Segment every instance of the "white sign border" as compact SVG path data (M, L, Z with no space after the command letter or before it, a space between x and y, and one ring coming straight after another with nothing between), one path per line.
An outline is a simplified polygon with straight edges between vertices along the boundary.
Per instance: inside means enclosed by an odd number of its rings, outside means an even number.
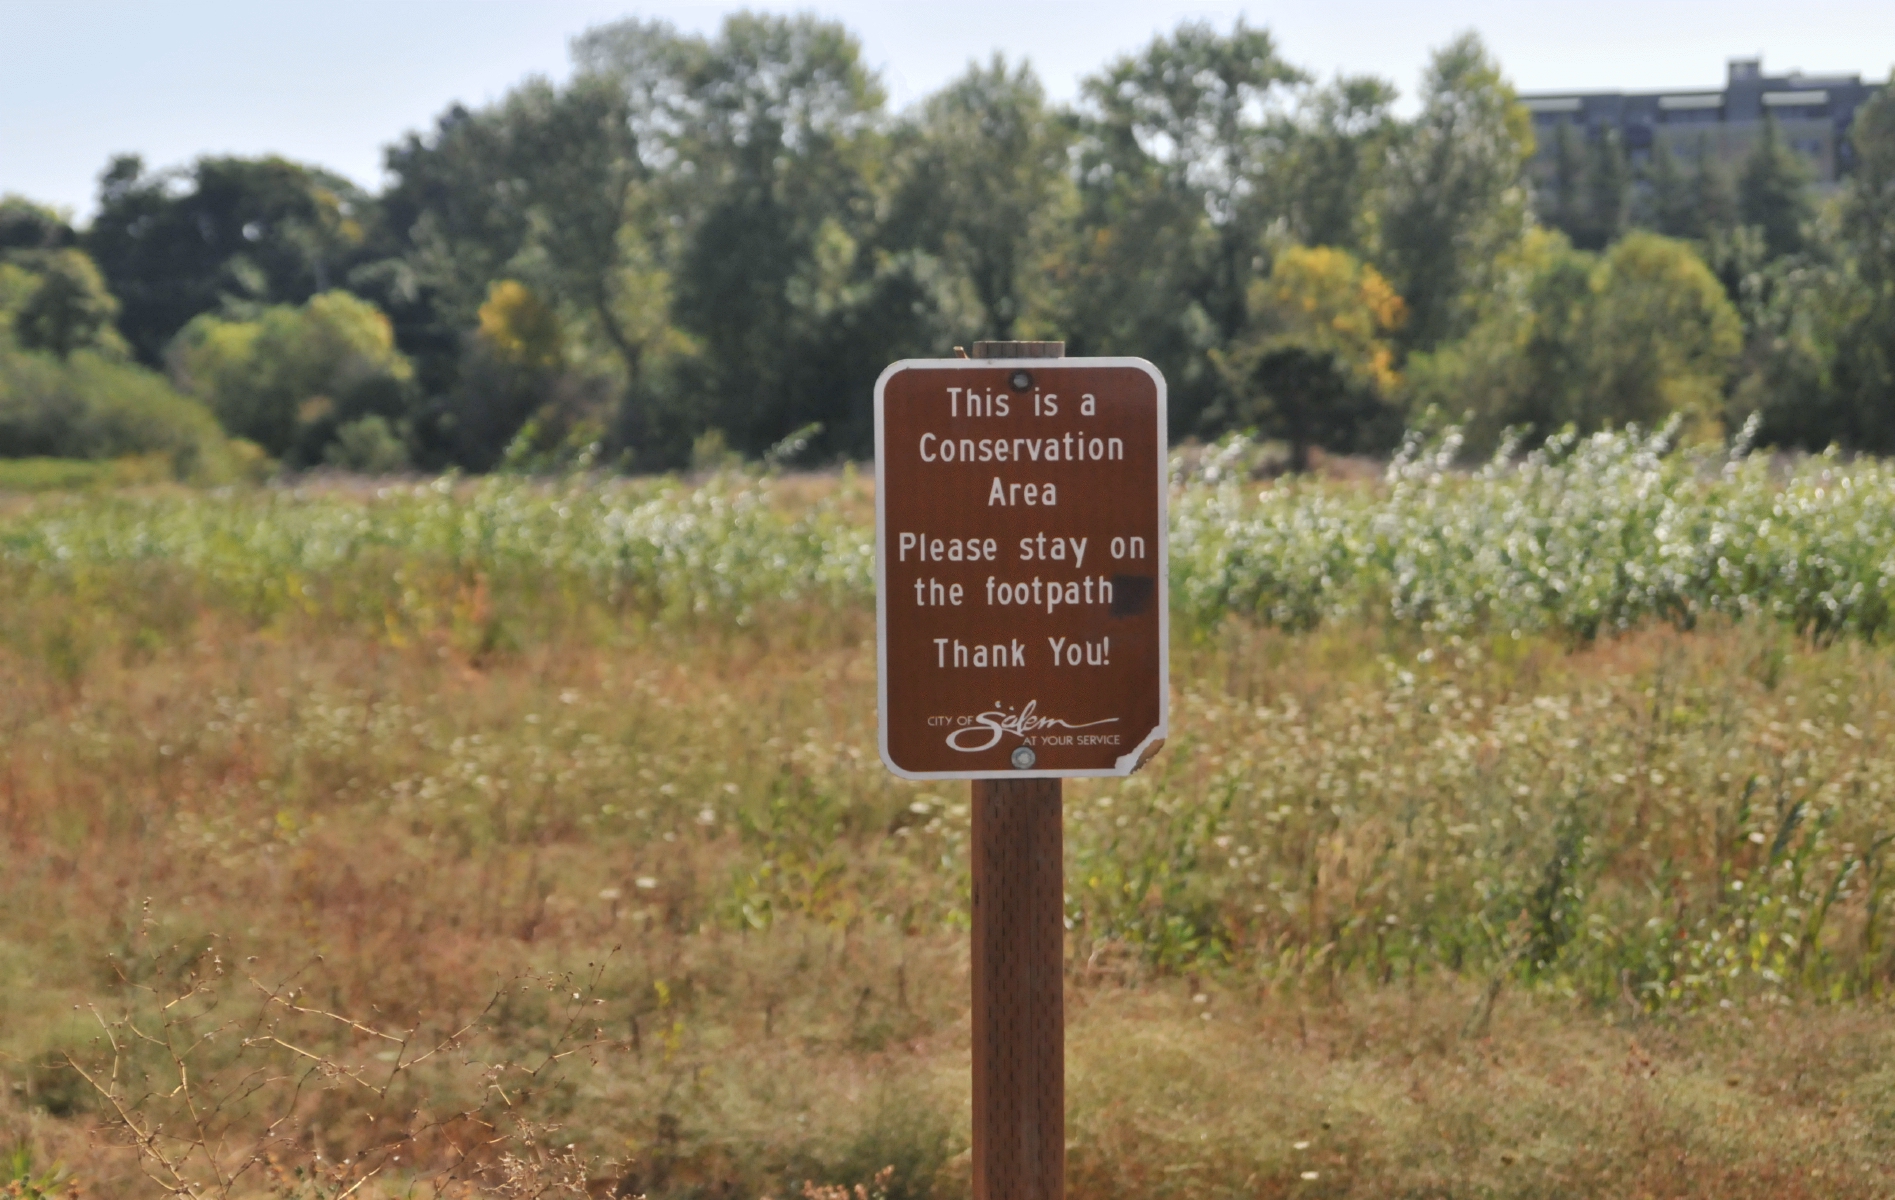
M1169 488L1167 384L1160 370L1148 360L1135 357L1063 357L1059 358L980 358L904 359L888 365L876 381L873 404L875 460L875 588L876 593L878 748L883 764L892 773L906 780L1065 778L1110 778L1130 776L1169 734L1169 607L1168 510ZM915 772L898 767L889 752L886 551L887 532L884 427L885 387L892 378L906 370L1018 369L1103 368L1136 368L1150 377L1156 388L1157 557L1157 589L1159 612L1159 701L1157 725L1134 749L1119 757L1112 768L1053 770L1028 769Z

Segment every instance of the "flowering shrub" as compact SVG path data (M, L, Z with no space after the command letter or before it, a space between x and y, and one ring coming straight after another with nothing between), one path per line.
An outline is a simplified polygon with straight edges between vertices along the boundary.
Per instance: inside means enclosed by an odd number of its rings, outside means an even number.
M1234 611L1285 627L1305 627L1340 616L1375 615L1432 630L1553 630L1583 639L1660 619L1688 627L1707 614L1768 616L1815 636L1851 632L1874 638L1887 628L1895 570L1895 468L1878 460L1809 459L1777 474L1768 460L1739 451L1725 458L1674 450L1670 430L1555 437L1516 464L1503 456L1471 475L1449 469L1459 445L1454 435L1432 445L1411 437L1377 489L1292 482L1255 491L1229 469L1246 447L1230 442L1180 478L1173 509L1172 565L1175 609L1205 621Z
M1812 635L1880 635L1889 626L1895 583L1895 467L1877 460L1808 459L1780 472L1764 457L1677 451L1668 430L1555 437L1516 463L1502 458L1471 474L1451 469L1459 441L1410 438L1378 487L1292 480L1258 488L1233 467L1251 447L1233 438L1174 468L1171 551L1174 612L1204 624L1234 613L1287 629L1364 616L1446 633L1481 628L1556 632L1582 639L1656 620L1690 626L1708 614L1769 617ZM573 589L657 614L750 622L766 603L868 604L873 592L872 545L863 485L851 480L809 502L794 502L773 480L726 473L696 487L674 480L541 484L498 476L458 487L450 479L379 491L365 498L309 491L174 493L155 497L42 500L0 521L0 560L67 572L136 563L167 563L259 614L316 603L428 619L429 596L415 586L420 573ZM365 597L335 584L346 577L370 591Z

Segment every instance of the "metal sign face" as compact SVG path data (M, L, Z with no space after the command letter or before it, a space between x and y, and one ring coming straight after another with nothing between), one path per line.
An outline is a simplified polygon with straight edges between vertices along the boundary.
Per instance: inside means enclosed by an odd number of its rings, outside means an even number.
M1167 723L1166 392L1163 376L1145 360L1117 358L904 360L884 371L875 393L879 714L881 756L891 771L908 779L1127 776L1163 743Z

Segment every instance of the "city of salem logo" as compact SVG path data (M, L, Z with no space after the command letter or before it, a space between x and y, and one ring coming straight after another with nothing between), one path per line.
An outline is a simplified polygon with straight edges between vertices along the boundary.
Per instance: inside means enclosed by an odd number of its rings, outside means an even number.
M1017 712L1003 706L973 716L932 718L930 724L952 724L956 726L946 737L946 744L954 750L966 753L982 752L994 748L1007 735L1018 737L1025 743L1055 744L1060 735L1043 735L1046 730L1081 730L1119 722L1117 717L1076 724L1057 718L1039 716L1036 712L1038 701L1028 702ZM1115 745L1119 739L1116 735L1078 735L1085 743Z

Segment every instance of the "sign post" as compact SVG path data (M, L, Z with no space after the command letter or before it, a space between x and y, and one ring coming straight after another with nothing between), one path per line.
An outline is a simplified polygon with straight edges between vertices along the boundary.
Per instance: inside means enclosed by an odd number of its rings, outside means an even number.
M976 1200L1061 1200L1064 1174L1062 778L1129 775L1161 747L1167 732L1166 440L1164 378L1138 359L1064 359L1062 343L976 343L974 359L906 360L885 370L876 388L878 680L881 757L890 770L908 779L971 779L973 1190Z

